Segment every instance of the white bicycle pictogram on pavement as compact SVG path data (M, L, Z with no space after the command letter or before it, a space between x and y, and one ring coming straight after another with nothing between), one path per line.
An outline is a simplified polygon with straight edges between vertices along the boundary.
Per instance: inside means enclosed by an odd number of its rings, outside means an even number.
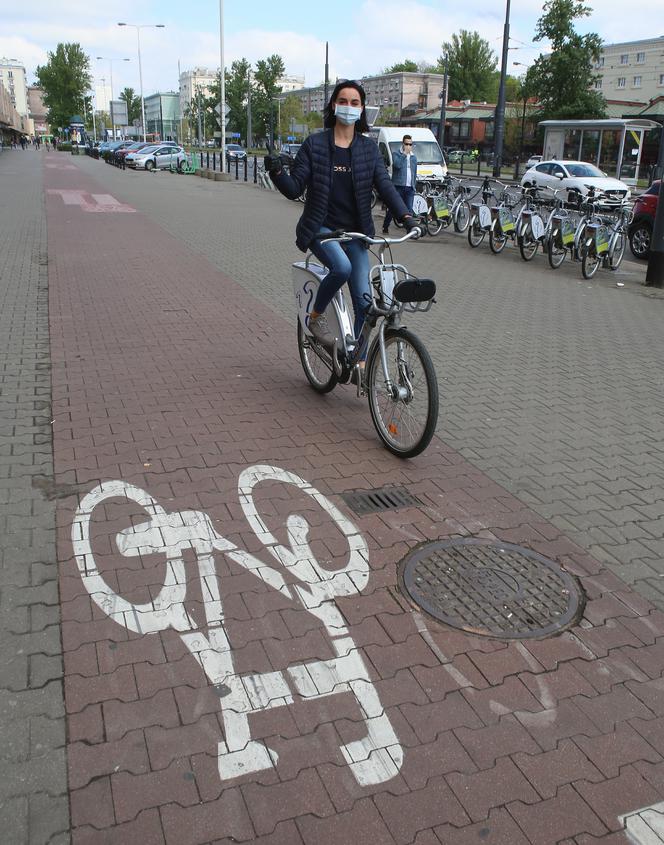
M173 628L205 672L211 684L225 691L220 700L225 737L218 745L218 769L221 780L261 771L277 765L279 755L262 741L251 739L249 714L293 703L293 691L308 700L349 692L356 697L366 728L366 737L339 747L358 784L365 786L383 782L397 775L403 761L403 751L363 660L334 599L362 592L369 580L368 550L365 540L354 525L328 499L297 475L274 466L256 465L243 470L238 481L239 500L245 516L258 539L278 565L286 568L300 583L288 585L279 570L233 544L216 532L207 514L198 510L167 512L146 491L123 481L104 482L83 497L72 524L72 542L79 571L89 595L108 617L133 632L147 635ZM232 647L224 626L223 604L213 553L220 552L302 607L322 621L337 657L291 665L284 671L240 675L235 672ZM161 553L167 557L165 580L157 597L147 604L133 604L114 592L97 569L90 539L90 522L93 509L106 500L120 497L136 502L150 515L148 521L121 531L116 537L117 550L125 556ZM333 571L319 566L308 543L309 523L300 515L290 515L286 525L290 548L280 544L261 519L252 497L255 485L269 480L293 485L316 501L330 517L349 543L349 558L345 567ZM206 616L207 634L198 627L185 608L187 584L183 554L188 549L195 551Z

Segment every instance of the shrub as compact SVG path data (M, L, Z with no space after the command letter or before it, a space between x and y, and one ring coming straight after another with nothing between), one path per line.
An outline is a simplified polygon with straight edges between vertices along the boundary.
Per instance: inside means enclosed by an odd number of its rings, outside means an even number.
M68 142L62 142L57 145L57 149L60 151L65 152L71 152L72 148L72 144Z

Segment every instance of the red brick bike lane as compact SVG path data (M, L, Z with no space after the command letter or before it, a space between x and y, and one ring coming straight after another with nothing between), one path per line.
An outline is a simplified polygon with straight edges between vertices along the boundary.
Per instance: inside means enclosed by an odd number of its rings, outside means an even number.
M438 440L418 459L401 462L379 445L365 404L344 387L322 398L309 389L299 366L294 328L143 215L118 201L60 154L48 154L44 173L47 214L58 540L72 827L75 843L328 843L537 843L627 842L624 817L664 801L664 618L541 518ZM579 578L588 597L582 620L558 637L507 642L463 633L424 618L397 588L397 563L418 543L452 537L476 537L520 544L555 560ZM359 517L348 509L338 494L387 484L405 485L423 505ZM284 294L290 296L289 267L283 267Z

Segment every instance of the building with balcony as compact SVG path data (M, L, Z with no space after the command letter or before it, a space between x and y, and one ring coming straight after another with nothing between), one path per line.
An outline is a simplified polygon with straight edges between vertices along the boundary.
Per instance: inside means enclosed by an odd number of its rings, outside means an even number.
M26 72L25 68L15 59L0 58L0 82L4 87L9 95L9 99L12 105L21 116L27 117L29 112L28 105Z
M184 71L179 75L179 114L184 115L199 91L203 98L211 96L211 86L217 82L218 78L218 71L212 69L201 67L197 67L190 70Z
M439 103L439 95L442 90L444 78L442 74L422 73L394 73L365 77L359 80L365 89L368 106L380 106L382 111L378 116L379 124L383 119L382 115L388 114L392 119L397 119L403 114L411 114L436 107ZM305 115L312 112L322 113L324 106L324 86L320 85L288 92L299 98ZM332 80L329 84L328 97L337 82Z
M642 101L647 102L664 94L664 35L648 39L604 45L599 60L595 66L595 72L599 75L594 87L603 94L607 100Z
M48 112L43 99L44 93L42 87L36 86L28 86L27 93L29 117L32 122L32 134L42 137L49 135L50 131L47 118Z

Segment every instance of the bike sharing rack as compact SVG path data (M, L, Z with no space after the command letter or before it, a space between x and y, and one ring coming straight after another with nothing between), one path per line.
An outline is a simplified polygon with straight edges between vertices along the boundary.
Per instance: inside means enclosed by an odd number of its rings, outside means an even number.
M299 476L277 467L257 464L242 471L238 483L239 499L245 518L271 558L299 581L288 585L279 569L244 551L216 532L207 513L191 510L168 513L148 492L122 481L105 481L83 497L72 523L72 543L79 572L90 597L109 618L133 633L148 635L171 629L177 632L214 687L221 692L220 703L225 737L218 745L218 772L222 781L278 766L278 754L261 741L251 739L249 716L263 710L293 704L294 693L309 701L342 693L354 694L366 728L366 737L340 746L340 750L358 784L365 786L386 782L397 774L403 762L403 751L360 653L337 606L334 597L360 594L369 580L368 546L356 527L330 501ZM240 675L234 667L233 650L224 625L223 600L213 554L220 552L293 601L322 621L337 657L294 664L282 671ZM105 500L123 497L140 505L150 517L147 521L121 531L115 538L119 554L129 557L163 553L167 559L165 579L157 597L147 604L133 604L114 592L97 569L89 535L92 511ZM254 487L264 481L291 484L313 499L331 518L348 542L349 558L344 568L330 571L318 564L307 541L310 525L302 515L290 514L286 526L290 547L281 545L260 517L252 496ZM194 550L204 599L207 633L199 629L185 607L187 587L184 552Z

